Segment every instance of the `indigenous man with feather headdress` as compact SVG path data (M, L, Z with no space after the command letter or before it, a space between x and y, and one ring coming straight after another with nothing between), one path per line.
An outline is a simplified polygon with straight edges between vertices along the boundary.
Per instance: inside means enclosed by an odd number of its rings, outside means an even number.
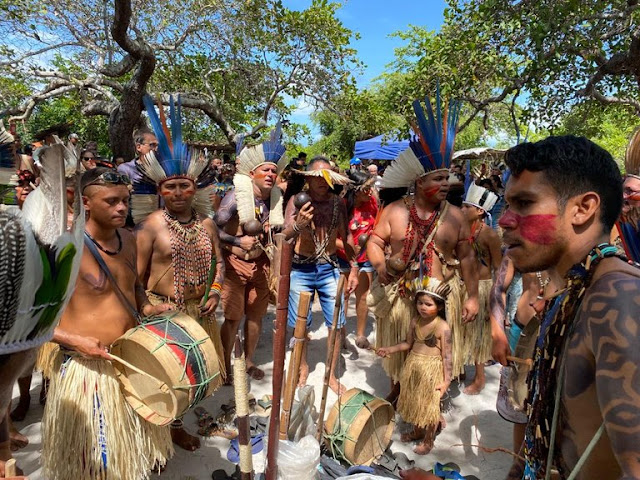
M452 155L459 107L459 102L452 102L443 116L438 90L435 115L429 99L425 99L427 111L417 99L413 105L418 121L410 146L384 171L383 188L403 190L415 185L415 194L406 196L387 205L382 212L368 243L367 254L378 275L371 288L368 303L377 318L376 347L384 347L397 344L406 337L410 319L416 315L412 300L414 279L421 278L427 281L431 277L449 283L451 291L447 299L446 320L451 323L458 321L469 322L475 320L478 310L478 273L469 239L469 227L460 210L445 201L448 191L448 171ZM383 360L383 366L394 384L398 382L404 360L402 353ZM465 283L468 296L462 309L460 275ZM394 388L389 400L396 399L398 389ZM389 263L384 257L389 251Z
M284 233L287 239L294 239L295 244L290 277L291 283L288 312L288 324L291 329L295 327L300 293L307 291L313 292L317 291L327 327L331 328L334 314L336 295L342 295L337 289L340 272L338 265L336 241L338 237L343 240L348 261L352 264L346 287L350 294L357 288L359 267L356 261L353 238L348 226L346 207L342 199L332 191L333 186L351 183L350 179L332 170L329 160L321 156L312 159L305 171L295 170L295 174L305 176L308 189L308 201L298 209L295 196L291 197L286 208ZM335 393L342 394L345 389L337 380L335 374L336 360L341 348L334 348L333 369L330 374L329 386ZM299 386L305 386L309 371L306 359L306 340L300 366ZM344 308L341 304L336 334L336 345L342 345L341 336L341 328L345 323ZM307 315L307 329L311 324L311 307Z
M281 131L279 123L269 139L260 145L243 147L241 142L238 143L237 172L233 180L235 189L225 195L216 214L215 220L219 228L226 268L226 276L222 291L222 297L225 319L221 332L224 349L226 371L230 372L230 359L236 333L242 318L246 316L244 349L247 365L247 372L254 380L261 380L265 373L253 364L253 357L262 327L262 319L266 312L270 297L269 278L270 259L268 254L273 247L272 230L281 228L284 222L282 191L276 185L276 179L286 166L285 147L281 143ZM226 383L231 384L234 380L229 376Z
M158 201L155 194L133 195L132 214L137 225L135 231L138 250L137 269L152 304L168 303L200 322L212 341L219 357L220 372L224 378L224 367L219 329L215 316L221 293L221 287L224 277L224 265L222 261L216 224L211 220L210 185L214 178L206 173L207 159L197 150L189 147L182 142L180 100L176 108L171 98L171 136L163 118L164 114L160 105L160 118L150 98L146 96L144 100L159 145L157 151L151 151L141 158L139 166L149 182L153 182L164 202L164 208L159 210L155 207ZM172 435L175 443L187 450L196 450L200 445L199 438L188 434L182 427L182 420L176 420L172 425ZM141 184L134 187L147 191Z

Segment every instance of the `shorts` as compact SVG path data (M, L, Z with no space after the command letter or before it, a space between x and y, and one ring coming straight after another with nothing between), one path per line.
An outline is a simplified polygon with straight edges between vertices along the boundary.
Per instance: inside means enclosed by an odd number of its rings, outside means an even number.
M296 322L299 298L301 292L312 292L312 303L315 296L317 290L326 326L332 328L338 281L340 274L340 270L329 263L323 263L321 264L293 264L290 276L290 287L288 313L288 326L294 328ZM338 327L342 327L346 322L343 304L341 304L338 322ZM311 326L312 321L311 304L307 316L307 329Z
M349 275L350 271L350 265L348 261L339 257L338 258L338 267L341 273Z
M367 260L364 262L358 262L359 273L371 273L375 272L375 270L371 263Z
M269 260L265 254L257 259L246 261L223 249L225 265L225 279L222 286L221 298L225 319L236 321L242 320L246 312L247 307L251 308L251 313L262 317L266 312L269 301L269 292L268 278Z

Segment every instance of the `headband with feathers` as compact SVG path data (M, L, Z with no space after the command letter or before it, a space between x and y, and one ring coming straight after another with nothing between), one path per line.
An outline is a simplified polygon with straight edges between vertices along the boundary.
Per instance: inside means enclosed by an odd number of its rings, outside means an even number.
M640 180L640 127L634 133L628 145L625 156L625 166L626 174L634 177Z
M425 277L423 278L417 278L414 282L414 290L416 294L424 292L445 302L450 290L450 285L432 277Z
M465 203L481 209L488 213L489 213L496 203L498 199L497 195L484 187L471 183L468 189L463 203Z
M432 173L449 169L453 153L458 119L461 103L455 100L451 100L448 106L442 107L439 84L436 91L436 105L434 109L428 97L425 98L424 105L418 100L413 101L413 107L416 117L416 122L412 126L415 133L410 140L409 148L400 153L384 172L382 185L386 188L397 188L410 186L417 178Z
M199 213L210 216L213 212L209 198L214 177L207 172L208 161L202 150L183 144L182 129L182 113L180 97L178 96L177 103L171 95L169 108L171 129L167 124L163 106L159 103L157 112L152 99L149 95L144 95L143 100L151 125L158 142L158 148L157 152L152 151L140 158L138 167L144 176L143 180L135 182L131 201L133 218L136 225L159 207L158 195L153 185L159 186L166 180L180 178L185 178L193 181L196 186L196 194L194 199L193 208Z
M326 181L330 188L334 188L334 185L345 185L353 183L353 181L347 177L341 174L329 169L307 170L308 171L295 170L294 168L293 172L308 177L322 177Z
M238 211L239 220L241 224L256 219L254 190L250 173L263 164L270 163L276 165L278 175L283 171L287 164L285 146L281 143L282 131L280 122L278 122L275 129L271 133L269 139L260 144L251 146L244 146L244 136L239 136L236 143L237 163L237 172L233 180ZM274 226L280 226L284 224L283 203L282 191L275 184L271 191L270 199L269 225Z

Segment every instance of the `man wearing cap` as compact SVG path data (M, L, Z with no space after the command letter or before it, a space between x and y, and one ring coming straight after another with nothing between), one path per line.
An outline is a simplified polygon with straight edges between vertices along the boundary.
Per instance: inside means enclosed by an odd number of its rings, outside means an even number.
M234 189L225 195L216 214L215 220L220 230L219 236L223 247L223 256L226 267L226 277L222 289L222 301L225 319L221 331L226 369L230 372L230 360L236 334L241 321L245 318L244 330L245 334L244 345L248 373L252 379L261 380L265 373L254 364L253 357L262 327L262 319L266 312L270 297L269 280L270 259L266 252L272 247L272 230L281 228L284 221L282 192L276 185L276 179L286 165L285 148L280 142L280 130L279 125L268 141L256 146L239 147L240 151L237 157L237 172L233 179ZM251 224L260 226L257 230L251 230ZM229 375L226 384L232 384L233 380Z
M415 286L431 277L449 283L451 291L447 299L447 322L455 322L459 316L464 323L474 321L478 311L478 273L469 239L469 227L461 211L446 202L449 170L453 147L459 104L453 101L448 111L448 121L444 124L428 124L422 104L416 101L414 107L419 122L409 148L401 153L385 170L383 180L384 189L395 189L402 196L410 186L415 188L415 194L394 201L385 207L367 245L367 254L378 275L371 288L367 301L377 320L376 347L385 347L404 341L410 321L416 314L412 298ZM394 401L399 391L399 378L404 360L402 352L383 360L383 367L396 386L388 398ZM460 276L464 281L468 297L462 306ZM390 252L388 260L384 257Z

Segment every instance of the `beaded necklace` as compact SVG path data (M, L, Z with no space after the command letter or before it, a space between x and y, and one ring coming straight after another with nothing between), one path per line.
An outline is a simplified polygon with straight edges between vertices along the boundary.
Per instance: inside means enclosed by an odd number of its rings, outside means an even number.
M595 266L604 258L615 256L627 262L626 256L616 247L606 243L595 246L582 262L574 265L566 275L567 283L566 287L547 303L542 315L542 322L534 356L534 366L527 380L529 392L526 404L529 421L526 428L524 445L525 469L523 480L534 480L545 477L548 465L546 461L549 455L552 419L554 414L555 397L558 391L557 379L565 350L566 339L570 336L584 296L591 282ZM554 462L559 467L562 462ZM555 458L558 452L552 452Z
M420 219L418 213L414 202L409 209L409 221L407 225L403 246L402 259L407 266L411 260L412 249L416 234L418 235L418 241L416 247L413 251L413 254L422 252L425 242L429 237L436 225L440 212L439 208L434 210L427 219ZM431 240L428 246L428 251L433 253L433 240Z
M165 210L164 217L169 230L172 254L172 262L174 269L174 293L175 301L178 306L183 306L185 301L184 296L185 286L199 287L206 284L212 258L212 244L206 229L195 213L187 224L183 224Z

